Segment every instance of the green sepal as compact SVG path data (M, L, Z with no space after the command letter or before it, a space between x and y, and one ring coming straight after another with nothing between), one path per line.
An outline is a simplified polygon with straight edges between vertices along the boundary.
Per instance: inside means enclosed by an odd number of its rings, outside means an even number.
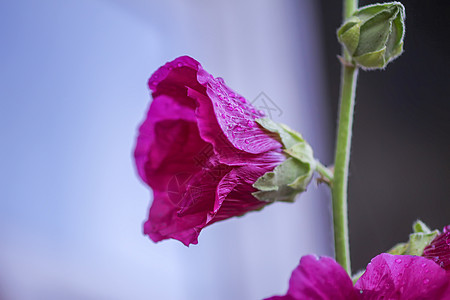
M386 65L385 56L386 48L384 48L378 51L364 54L363 55L354 57L354 59L357 63L358 64L364 66L365 68L369 68L373 69L378 68L382 68Z
M414 232L410 234L408 242L404 243L400 243L395 246L388 251L388 253L396 255L412 255L421 256L423 253L425 247L430 244L435 237L440 234L438 230L431 231L422 221L418 220L413 225L413 230Z
M266 173L257 180L252 186L260 191L258 191L251 194L261 201L271 202L278 201L293 202L296 195L306 189L308 179L307 177L310 171L310 167L294 158L289 158L279 165L272 171Z
M354 53L359 43L361 21L357 18L353 18L353 20L351 19L341 27L338 31L338 38L340 42L344 45L349 53Z
M266 173L257 180L252 186L259 190L251 194L260 200L270 202L277 201L283 201L292 202L298 193L305 191L313 176L316 165L316 161L313 155L313 151L309 144L302 138L301 134L293 130L286 125L277 123L267 118L262 118L255 121L263 127L263 128L278 135L283 145L284 151L288 157L285 161L278 166L272 171Z
M254 120L265 129L271 132L278 134L285 149L289 148L300 142L304 142L304 140L300 134L291 129L286 125L277 123L272 120L268 118L262 118Z

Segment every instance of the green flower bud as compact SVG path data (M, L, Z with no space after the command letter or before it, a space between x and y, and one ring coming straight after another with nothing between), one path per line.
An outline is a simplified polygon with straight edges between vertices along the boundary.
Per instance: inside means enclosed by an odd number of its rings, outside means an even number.
M405 31L405 26L404 22L405 16L405 11L403 5L397 1L392 3L376 4L363 7L359 9L339 28L337 33L339 42L343 44L355 63L365 69L379 69L383 68L391 61L400 55L403 51L403 42Z

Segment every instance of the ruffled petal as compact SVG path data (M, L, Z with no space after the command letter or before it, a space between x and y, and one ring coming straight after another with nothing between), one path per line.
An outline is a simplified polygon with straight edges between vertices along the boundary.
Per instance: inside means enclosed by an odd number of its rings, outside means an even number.
M160 94L173 95L185 94L186 88L187 87L200 90L205 90L203 86L198 83L197 78L197 73L200 63L191 57L185 56L177 58L161 67L154 73L153 73L148 82L148 86L153 92L153 96L156 96Z
M137 168L139 175L146 183L150 184L152 175L162 164L165 161L180 167L180 171L194 167L193 157L203 148L208 144L201 139L195 120L194 111L190 108L182 105L169 96L161 95L154 100L148 112L147 117L140 127L134 154ZM175 171L178 167L172 167ZM170 168L168 165L163 168Z
M301 258L300 264L293 272L290 280L288 293L284 296L273 297L268 299L293 300L303 300L307 299L314 300L354 300L358 299L358 293L353 287L352 281L343 268L331 258L326 257L322 257L318 259L312 255L308 255Z
M213 77L205 71L197 61L185 55L166 64L157 70L150 78L148 84L154 99L149 109L147 117L140 127L135 150L135 159L139 176L154 190L154 200L143 230L155 241L170 238L178 239L185 244L196 243L198 235L202 228L215 222L261 208L268 204L255 198L250 194L256 190L252 186L257 179L265 173L272 170L285 159L279 137L263 129L254 120L262 116L242 97L226 86L222 79Z
M215 118L226 138L235 148L244 151L248 153L257 154L273 150L281 147L278 136L265 130L256 123L255 119L264 117L263 112L257 110L243 97L232 90L227 86L222 78L215 78L209 74L199 65L198 77L198 81L206 87L206 93L208 97L198 99L200 106L205 105L211 105L210 111L214 114L209 114L209 118ZM210 124L210 121L200 118L203 120ZM202 126L201 121L198 126Z
M149 214L149 219L144 224L144 234L146 234L155 242L170 238L171 238L181 241L184 245L189 246L189 244L198 244L198 236L206 221L206 216L202 213L192 214L187 216L179 217L177 212L179 208L172 200L166 192L154 191L154 199Z
M267 172L271 171L279 164L286 159L283 153L279 152L269 152L256 156L253 160L249 160L247 165L236 167L225 176L218 185L217 190L213 213L215 214L214 219L216 221L222 220L234 216L239 216L253 210L258 210L270 203L260 201L253 196L252 193L258 191L253 187L253 183L261 176Z
M381 299L382 295L386 299L419 299L428 300L447 299L448 295L448 287L449 281L445 271L433 262L422 257L401 255L393 255L384 253L374 257L367 267L366 271L357 282L355 286L361 293L362 299Z

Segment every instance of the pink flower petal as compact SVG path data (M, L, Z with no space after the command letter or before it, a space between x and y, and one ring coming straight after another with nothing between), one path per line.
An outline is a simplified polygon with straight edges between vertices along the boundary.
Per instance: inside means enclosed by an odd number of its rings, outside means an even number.
M382 295L386 299L421 299L425 300L430 299L448 299L448 287L449 281L445 271L431 261L422 257L401 255L393 255L384 253L374 257L367 267L366 271L356 283L355 288L361 291L362 299L381 299Z
M196 243L198 235L202 228L215 222L235 216L239 216L249 211L259 209L269 203L257 200L250 194L256 190L251 185L266 172L271 171L286 158L282 151L282 145L276 136L257 125L254 120L262 116L243 98L226 86L222 79L213 77L204 70L199 63L190 57L184 56L166 64L157 70L150 78L148 84L154 99L150 107L146 118L140 127L135 150L135 161L139 175L154 191L154 200L143 230L154 241L170 238L178 239L185 244Z
M316 300L354 300L358 299L358 292L353 288L353 284L350 278L344 269L331 258L326 257L322 257L318 259L311 255L301 257L300 265L293 271L289 284L289 289L286 295L269 298L268 299L273 300L277 299L282 300L303 300L307 299Z
M200 66L198 76L199 82L206 86L207 90L208 101L212 106L214 113L219 125L226 137L232 144L237 149L253 154L257 154L280 148L282 144L277 140L278 136L268 132L260 127L255 121L255 119L264 117L263 113L257 110L243 97L232 90L227 86L222 78L215 78L204 71ZM202 101L199 105L206 105Z
M198 236L206 221L206 216L201 213L194 214L182 217L179 217L177 212L179 208L172 200L167 193L156 191L154 191L154 199L149 214L149 218L144 225L144 233L148 235L155 242L170 238L177 239L187 246L198 243Z

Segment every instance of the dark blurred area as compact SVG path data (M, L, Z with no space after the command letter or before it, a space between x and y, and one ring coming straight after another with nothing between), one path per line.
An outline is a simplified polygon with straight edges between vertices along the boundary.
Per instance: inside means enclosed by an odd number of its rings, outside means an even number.
M397 243L408 239L412 223L417 219L421 219L431 227L440 229L450 222L450 44L449 24L450 2L446 0L406 0L402 2L406 9L406 27L405 52L384 71L359 72L350 169L349 194L350 236L353 271L363 268L375 255L388 249ZM322 20L322 34L325 50L327 85L330 105L333 109L333 120L337 114L340 68L336 55L341 51L334 33L341 23L341 1L321 1L320 9ZM360 6L370 4L374 1L360 1Z

